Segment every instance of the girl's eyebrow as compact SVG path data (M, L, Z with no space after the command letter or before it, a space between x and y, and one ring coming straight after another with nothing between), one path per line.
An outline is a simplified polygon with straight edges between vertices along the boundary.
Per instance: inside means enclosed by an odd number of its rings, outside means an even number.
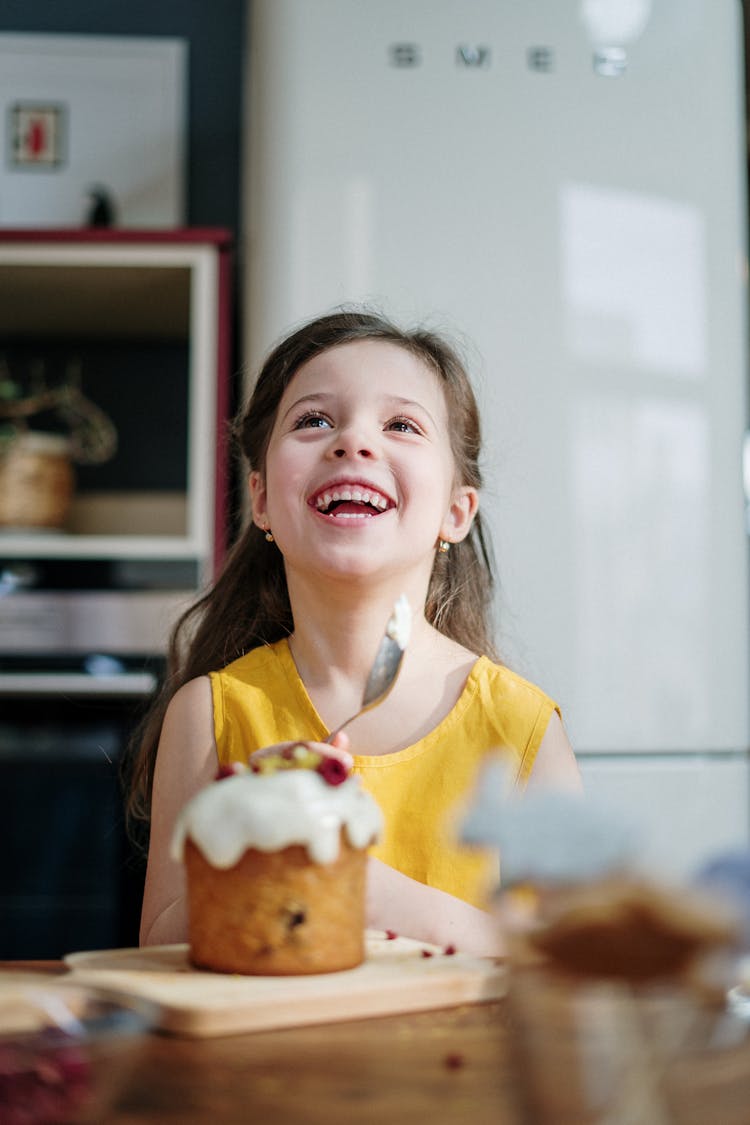
M392 396L388 401L393 403L394 407L407 410L416 409L424 413L430 420L433 425L436 425L436 421L430 411L421 402L404 398L397 396Z
M303 404L309 402L319 402L329 400L335 396L326 392L316 392L304 395L293 402L283 414L283 419L287 418L289 414L295 411Z

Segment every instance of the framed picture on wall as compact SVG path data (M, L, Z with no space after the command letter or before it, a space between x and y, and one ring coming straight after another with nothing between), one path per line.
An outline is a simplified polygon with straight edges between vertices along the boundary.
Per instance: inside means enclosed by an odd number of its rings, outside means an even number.
M59 168L65 161L66 141L66 107L61 104L25 102L13 103L9 109L10 118L8 131L10 140L8 158L10 167L25 171L33 168L44 170Z

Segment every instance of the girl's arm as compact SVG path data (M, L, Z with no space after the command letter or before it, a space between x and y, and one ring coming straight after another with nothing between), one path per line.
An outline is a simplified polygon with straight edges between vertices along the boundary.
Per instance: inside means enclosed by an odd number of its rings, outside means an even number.
M368 926L379 929L391 929L402 935L440 945L453 945L462 952L488 956L503 956L505 949L497 918L446 893L417 882L372 857L368 869ZM528 787L554 788L560 791L583 792L579 768L558 713L554 711L538 750Z
M398 935L445 947L451 945L458 951L479 956L502 956L505 951L497 918L447 893L418 882L375 858L370 858L368 865L367 896L367 924L369 928L395 931Z
M170 859L170 846L176 818L185 803L215 777L218 765L213 728L213 712L209 677L202 677L184 684L171 700L165 716L157 754L153 785L150 844L141 919L140 944L147 945L187 941L187 914L183 865Z

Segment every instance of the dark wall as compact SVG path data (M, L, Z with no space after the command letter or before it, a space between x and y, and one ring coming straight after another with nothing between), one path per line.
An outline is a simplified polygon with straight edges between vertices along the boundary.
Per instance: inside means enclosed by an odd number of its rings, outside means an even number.
M239 229L240 169L240 130L245 0L2 0L0 7L0 32L184 37L189 42L187 225L228 227L236 233Z

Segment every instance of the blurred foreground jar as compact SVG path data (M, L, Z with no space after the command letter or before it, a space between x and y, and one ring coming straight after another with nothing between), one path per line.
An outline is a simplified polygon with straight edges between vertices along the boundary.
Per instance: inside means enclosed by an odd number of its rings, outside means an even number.
M36 431L21 431L0 448L0 528L13 529L61 529L65 526L73 495L75 479L71 459L71 446L67 437Z

